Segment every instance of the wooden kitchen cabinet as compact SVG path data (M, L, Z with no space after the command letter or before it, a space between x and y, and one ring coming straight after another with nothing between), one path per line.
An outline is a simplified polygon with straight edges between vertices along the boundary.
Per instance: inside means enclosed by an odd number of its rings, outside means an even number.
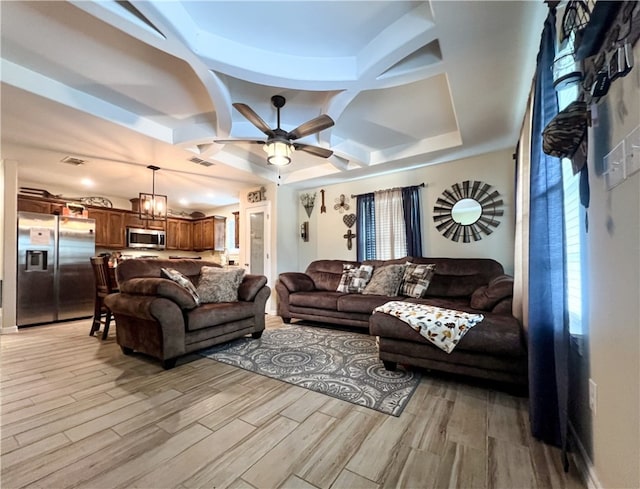
M180 250L189 251L193 249L192 232L193 234L192 222L187 220L180 220L178 224L178 249Z
M121 249L126 246L125 237L125 212L111 209L102 209L88 208L89 218L95 219L96 238L95 245L107 248L117 248Z
M212 250L219 251L224 251L225 247L226 225L226 218L222 216L214 216L196 220L192 223L192 233L193 250L198 251Z
M18 196L17 203L17 210L20 212L32 212L46 214L54 214L61 215L64 204L57 202L53 202L42 199L28 198L29 197Z
M192 223L192 246L193 250L198 251L203 250L203 233L202 235L203 221L201 220L197 220Z
M125 212L125 227L135 228L150 229L165 230L165 220L146 220L140 219L138 212Z
M176 250L189 251L193 249L192 234L193 223L189 220L179 219L172 219L167 219L166 232L166 245L168 250Z

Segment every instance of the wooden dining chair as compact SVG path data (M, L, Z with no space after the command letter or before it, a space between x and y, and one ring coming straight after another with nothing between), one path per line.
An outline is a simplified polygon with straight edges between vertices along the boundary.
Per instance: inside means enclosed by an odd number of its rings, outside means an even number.
M102 337L103 340L107 338L111 320L113 316L112 313L104 303L104 298L108 295L118 290L117 286L114 282L108 264L109 260L108 256L98 256L90 258L95 278L95 293L94 316L89 336L93 336L95 332L99 331L101 324L105 324Z

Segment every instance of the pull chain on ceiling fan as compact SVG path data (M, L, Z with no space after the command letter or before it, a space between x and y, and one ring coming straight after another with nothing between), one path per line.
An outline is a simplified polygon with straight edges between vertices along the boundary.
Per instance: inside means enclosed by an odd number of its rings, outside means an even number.
M332 118L325 114L321 115L302 124L290 132L280 129L280 109L286 104L286 99L279 95L273 95L270 100L277 111L277 127L272 130L256 112L247 105L242 103L236 103L232 104L247 120L268 136L267 140L240 139L220 140L214 140L218 144L236 143L261 144L267 155L267 163L281 167L287 165L291 162L291 153L295 150L303 151L318 157L327 158L334 154L331 150L317 146L300 143L294 141L303 137L316 133L333 126L335 124Z

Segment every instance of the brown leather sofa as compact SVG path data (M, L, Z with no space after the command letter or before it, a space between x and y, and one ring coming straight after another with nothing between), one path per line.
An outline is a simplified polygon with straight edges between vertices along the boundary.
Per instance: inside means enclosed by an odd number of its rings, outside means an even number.
M281 273L275 287L278 299L278 313L286 323L296 319L360 328L379 338L379 355L388 370L393 370L398 363L440 371L520 385L527 385L527 357L525 333L520 323L512 314L513 279L505 274L502 266L493 259L407 257L402 259L383 261L366 261L361 263L378 267L386 264L410 262L437 265L425 297L417 299L400 296L390 296L351 294L336 291L345 263L358 265L360 263L340 260L320 260L312 262L304 273L295 272ZM485 315L483 321L469 330L451 353L446 353L428 341L401 320L380 312L373 313L375 308L391 300L408 301Z
M120 292L107 296L105 302L115 317L117 342L126 355L136 350L161 360L164 368L172 368L180 356L249 334L256 338L260 337L265 327L265 306L270 293L266 277L261 275L245 275L239 287L237 302L208 303L196 305L191 295L183 288L171 280L161 277L161 268L175 268L197 285L201 266L220 267L217 263L198 260L178 259L133 259L123 261L115 270Z

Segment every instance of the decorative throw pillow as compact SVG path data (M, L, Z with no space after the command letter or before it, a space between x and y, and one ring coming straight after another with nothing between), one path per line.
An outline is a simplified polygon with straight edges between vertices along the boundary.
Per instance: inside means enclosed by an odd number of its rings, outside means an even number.
M200 277L197 289L200 299L202 303L238 302L238 289L242 281L245 270L242 268L225 269L217 267L213 267L203 266L200 273Z
M393 296L397 295L404 273L406 265L402 264L391 264L376 268L369 283L364 289L363 294Z
M338 292L351 293L361 293L371 278L373 270L373 266L364 265L356 266L352 264L343 264L343 273L337 289Z
M194 284L183 274L177 270L173 269L161 268L161 277L169 279L173 281L185 289L193 298L197 306L201 303L201 300Z
M435 264L419 264L407 263L401 285L399 294L406 297L419 298L424 297L429 286L431 280L435 271Z

